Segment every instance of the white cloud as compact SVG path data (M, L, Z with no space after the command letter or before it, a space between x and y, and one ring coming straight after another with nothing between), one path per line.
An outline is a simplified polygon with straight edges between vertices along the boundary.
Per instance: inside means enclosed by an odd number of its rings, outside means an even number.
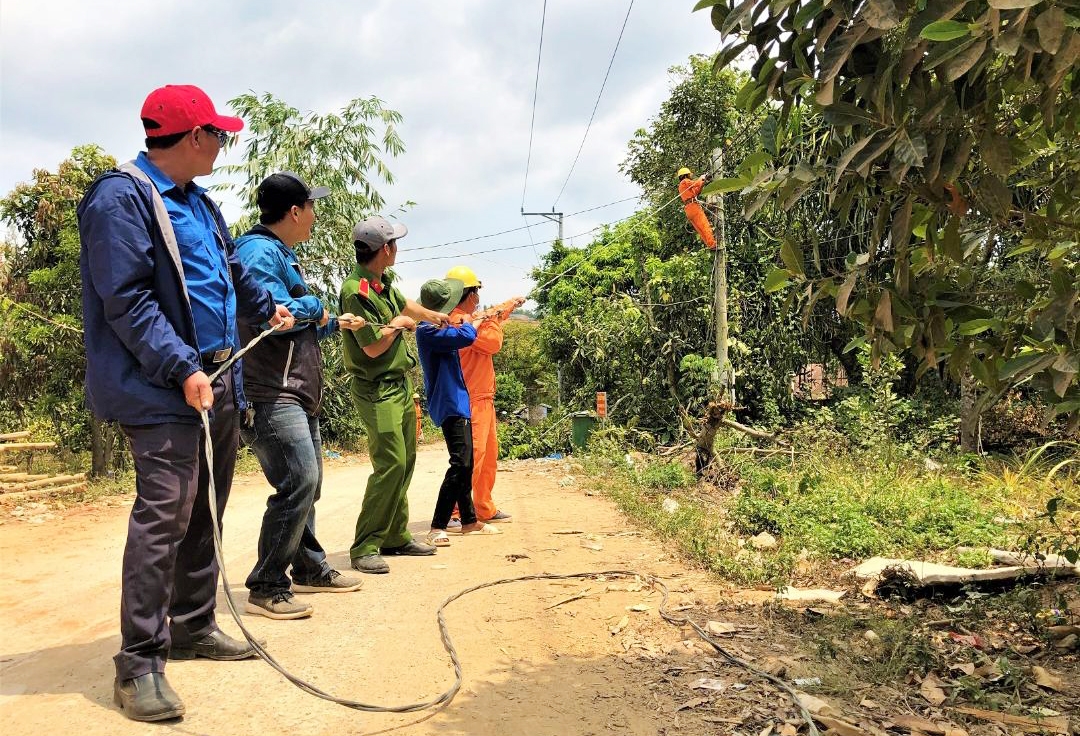
M29 178L33 168L53 168L77 145L95 141L122 161L136 154L143 141L137 113L147 91L166 83L198 83L222 107L227 99L246 91L271 92L299 109L330 112L353 98L374 95L404 115L405 155L389 163L397 182L384 190L391 208L409 199L418 205L403 217L411 233L402 243L402 275L411 295L425 279L442 274L455 259L403 263L423 257L476 252L551 240L557 226L535 217L527 231L411 254L408 249L520 227L522 201L541 8L541 0L364 0L300 4L276 0L206 3L130 0L95 3L71 0L4 0L0 10L3 85L0 91L0 193ZM668 68L695 53L711 53L719 41L706 13L691 14L692 2L636 2L585 147L557 207L569 213L640 194L618 171L628 140L656 111L668 92ZM548 211L565 179L589 117L626 10L626 0L549 0L531 161L525 208ZM497 301L530 289L525 272L538 261L531 247L462 258L485 276L485 301ZM567 237L631 214L634 201L566 219ZM237 214L236 201L225 201L226 214Z

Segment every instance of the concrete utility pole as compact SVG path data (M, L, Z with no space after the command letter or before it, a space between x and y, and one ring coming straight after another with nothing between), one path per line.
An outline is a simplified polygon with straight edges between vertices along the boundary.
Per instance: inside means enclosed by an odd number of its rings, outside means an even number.
M555 212L553 208L551 212L525 212L522 207L521 215L526 216L540 216L545 218L558 224L558 241L562 243L564 234L563 229L563 223L564 213L560 212Z
M716 355L722 398L734 406L734 381L733 370L728 351L728 329L727 306L728 301L726 243L726 225L722 193L707 196L707 202L715 213L717 238L716 256L714 262L714 279L715 283L714 304L714 311L716 315ZM713 170L715 177L723 174L723 148L716 148L713 153L714 164Z

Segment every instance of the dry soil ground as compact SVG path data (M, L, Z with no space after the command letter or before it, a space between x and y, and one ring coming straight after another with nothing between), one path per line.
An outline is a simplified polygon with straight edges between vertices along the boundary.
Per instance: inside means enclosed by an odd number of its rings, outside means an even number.
M7 734L284 734L526 734L533 735L713 733L725 719L709 716L709 690L691 690L690 684L711 672L710 657L689 643L690 635L658 618L659 596L631 579L520 582L472 593L449 607L446 620L464 666L464 684L453 704L432 714L367 714L326 703L295 688L261 661L169 663L168 676L188 707L182 721L142 725L126 719L111 703L112 657L118 647L119 571L130 495L59 510L47 507L0 514L0 557L8 576L0 591L0 732ZM436 628L435 611L446 595L484 581L538 573L570 573L629 568L668 579L674 608L716 604L720 589L629 525L605 498L585 495L562 462L532 461L513 464L500 474L496 500L515 517L500 536L459 538L432 558L390 558L391 574L367 577L357 593L313 596L313 618L280 622L250 615L243 619L280 661L297 674L340 696L381 704L401 704L429 698L449 687L454 677ZM330 462L319 510L319 535L334 565L348 568L347 550L369 468L362 458ZM225 559L235 598L244 600L243 580L251 566L268 486L258 473L237 478L225 518ZM441 446L421 450L410 497L413 532L425 532L446 461ZM220 592L219 623L236 634ZM694 698L698 706L677 710Z

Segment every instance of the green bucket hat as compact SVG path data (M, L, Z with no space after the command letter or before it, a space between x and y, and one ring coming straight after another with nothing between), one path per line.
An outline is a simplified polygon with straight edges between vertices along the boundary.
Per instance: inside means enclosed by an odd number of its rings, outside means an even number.
M421 288L420 302L423 307L439 312L447 313L460 303L464 289L464 284L461 280L451 278L447 279L432 279L424 283Z

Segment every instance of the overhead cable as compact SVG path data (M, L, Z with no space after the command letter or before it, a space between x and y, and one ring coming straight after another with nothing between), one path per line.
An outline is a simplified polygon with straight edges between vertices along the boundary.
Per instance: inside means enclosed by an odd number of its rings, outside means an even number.
M572 164L559 192L552 205L553 212L573 173L582 151L594 119L607 82L632 9L634 0L630 0L629 5L605 74L584 134Z
M546 17L546 0L543 0L542 14L540 30L540 38L538 48L536 71L534 86L534 93L530 125L530 129L527 160L523 188L521 204L521 210L524 211L525 198L527 189L528 175L531 162L531 151L532 147L534 130L539 77L544 32L544 28Z

